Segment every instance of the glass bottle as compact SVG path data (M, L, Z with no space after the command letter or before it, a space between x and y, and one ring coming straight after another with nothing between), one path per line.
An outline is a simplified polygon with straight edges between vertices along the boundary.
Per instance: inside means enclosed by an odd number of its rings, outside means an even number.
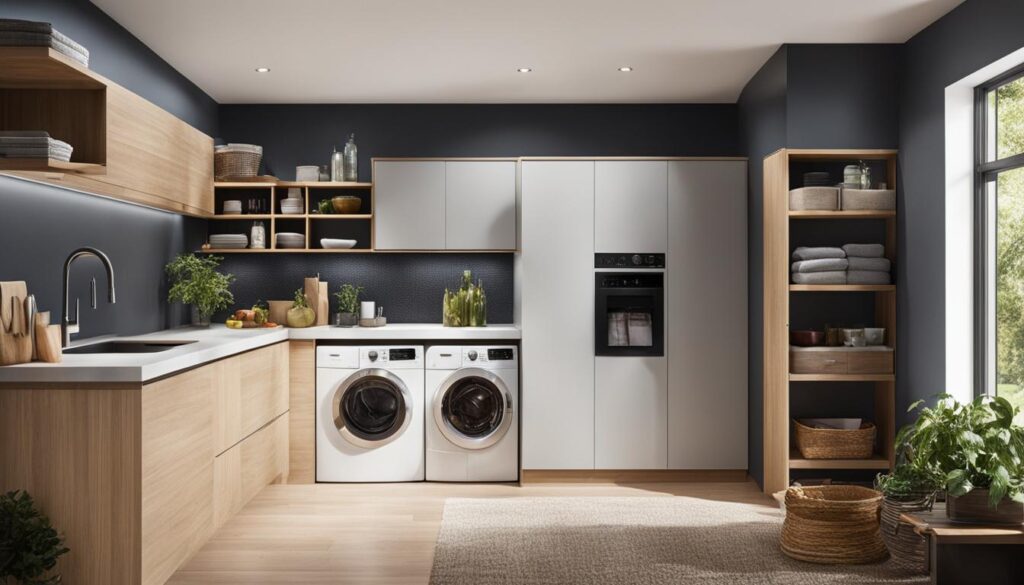
M865 190L870 189L872 184L871 177L871 170L866 164L862 162L861 171L861 176L860 187Z
M251 231L250 244L250 248L255 249L266 249L266 235L264 226L262 222L256 221L253 224Z
M357 148L354 139L354 132L344 146L343 155L343 171L344 181L355 182L358 180L358 163Z
M344 170L343 153L337 150L336 146L335 146L332 153L331 160L331 165L330 180L336 182L344 181Z

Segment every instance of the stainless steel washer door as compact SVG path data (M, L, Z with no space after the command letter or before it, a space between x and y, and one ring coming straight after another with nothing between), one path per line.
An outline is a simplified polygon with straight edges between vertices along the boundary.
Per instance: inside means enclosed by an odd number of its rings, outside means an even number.
M496 443L508 432L513 420L513 397L504 382L492 372L477 368L467 368L455 372L444 381L434 396L433 407L435 420L441 433L454 445L468 449L484 449Z
M335 425L340 435L352 445L369 449L383 446L397 439L409 427L413 414L413 402L411 393L401 379L389 371L378 369L364 369L353 374L339 385L334 394L332 410Z

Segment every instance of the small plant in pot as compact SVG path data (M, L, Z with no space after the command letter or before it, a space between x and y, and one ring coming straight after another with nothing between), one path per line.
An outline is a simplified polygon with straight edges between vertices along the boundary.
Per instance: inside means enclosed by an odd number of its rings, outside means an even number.
M216 270L223 258L216 256L207 256L201 257L194 254L182 254L165 266L165 270L172 281L168 296L170 302L180 301L192 306L192 323L196 326L209 327L211 315L217 311L227 309L235 302L229 287L234 280L234 275L221 273Z
M316 321L316 316L314 310L310 308L308 299L302 289L298 289L295 293L292 308L287 311L286 316L288 327L299 328L311 327Z
M15 583L27 585L54 585L62 582L59 574L51 574L60 556L70 551L64 544L64 540L51 525L49 519L39 511L30 495L23 491L12 491L0 496L0 583L8 583L10 578Z
M941 489L944 482L944 474L933 468L919 468L906 461L901 461L891 473L877 475L874 487L883 494L880 515L880 532L894 563L920 574L927 574L929 570L927 551L928 544L926 538L916 533L913 526L900 519L902 514L931 510L935 500L936 492Z
M358 322L359 296L363 290L363 287L350 284L343 284L335 295L338 306L338 312L335 316L335 325L341 327L354 327Z
M1024 524L1024 428L1013 423L1017 410L1003 397L982 396L969 403L961 404L948 395L941 395L935 407L921 407L923 401L915 402L908 411L920 410L918 420L900 431L897 441L910 463L919 469L932 469L942 474L943 486L947 495L947 515L954 521L982 523Z

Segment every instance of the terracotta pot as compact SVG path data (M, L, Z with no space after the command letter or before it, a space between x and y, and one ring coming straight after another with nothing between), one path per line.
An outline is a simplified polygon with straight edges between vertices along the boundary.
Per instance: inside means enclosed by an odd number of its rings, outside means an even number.
M1004 497L994 509L989 504L989 490L977 488L962 496L947 496L947 515L950 520L956 522L979 524L1001 524L1020 525L1024 524L1024 503L1020 503Z

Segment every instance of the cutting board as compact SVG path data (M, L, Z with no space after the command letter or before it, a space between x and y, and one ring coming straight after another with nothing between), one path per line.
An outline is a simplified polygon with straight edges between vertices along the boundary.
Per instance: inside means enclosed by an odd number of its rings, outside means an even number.
M27 321L27 316L25 312L25 299L28 295L26 283L21 281L0 282L0 366L29 362L32 358L33 345L30 330L31 325Z
M310 307L314 312L316 316L315 325L327 325L329 320L329 306L328 283L319 280L319 276L305 278L304 283L304 292L307 298Z

